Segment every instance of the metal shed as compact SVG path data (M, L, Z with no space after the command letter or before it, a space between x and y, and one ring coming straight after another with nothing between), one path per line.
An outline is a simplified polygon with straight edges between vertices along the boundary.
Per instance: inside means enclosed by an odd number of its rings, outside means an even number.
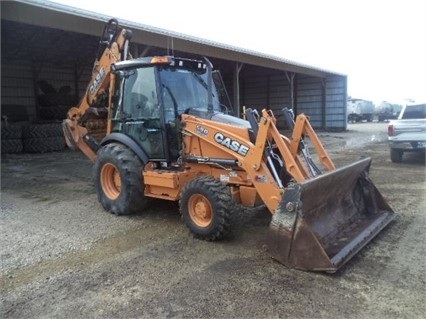
M13 106L13 111L17 114L27 114L30 121L36 121L55 114L46 114L47 108L43 108L43 103L48 103L40 97L47 91L61 92L69 98L62 101L50 101L50 103L64 104L62 112L83 95L90 77L99 38L105 23L111 17L47 1L37 0L20 0L16 1L1 1L1 95L2 111ZM304 113L310 116L312 125L317 129L336 130L346 130L347 76L305 65L281 58L202 39L120 19L120 25L132 29L133 33L131 51L133 56L137 56L173 53L177 55L197 55L209 57L215 68L220 70L236 111L240 113L243 106L260 109L267 107L277 112L285 106L293 107L296 113Z

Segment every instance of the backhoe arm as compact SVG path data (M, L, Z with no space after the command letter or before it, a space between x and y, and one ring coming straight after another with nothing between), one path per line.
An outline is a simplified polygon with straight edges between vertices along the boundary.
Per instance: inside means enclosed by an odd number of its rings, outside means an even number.
M115 19L111 19L105 26L103 33L100 40L99 48L96 59L93 66L92 77L89 83L85 94L78 105L70 109L67 114L67 118L63 123L63 128L65 137L68 147L81 150L92 161L96 158L97 144L96 136L99 139L106 135L107 129L107 115L110 110L111 100L112 95L110 91L114 86L115 77L111 72L111 66L113 63L127 59L129 42L131 38L132 34L130 30L120 29L118 23Z

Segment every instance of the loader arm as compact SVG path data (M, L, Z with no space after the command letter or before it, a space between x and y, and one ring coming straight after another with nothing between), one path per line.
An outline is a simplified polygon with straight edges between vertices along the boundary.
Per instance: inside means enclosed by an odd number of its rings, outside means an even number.
M189 159L194 160L194 151L190 145L194 144L192 139L194 135L216 149L227 154L226 160L235 159L238 166L247 173L247 178L252 184L260 198L272 214L277 210L288 182L284 180L278 170L283 171L290 175L293 182L301 183L307 179L310 175L300 158L299 145L303 133L309 133L311 139L315 139L316 146L322 153L322 160L334 169L334 166L309 123L308 118L302 115L295 125L292 141L282 135L276 127L276 119L272 111L263 110L260 117L253 122L255 134L255 141L251 141L233 128L225 125L219 127L217 122L186 115L182 116L184 131L187 141L183 142L189 149L184 151ZM196 146L204 152L198 156L200 162L211 163L210 157L206 154L207 146ZM273 163L278 157L282 167L277 167ZM213 149L212 154L216 154Z
M327 171L331 171L335 169L335 166L322 144L316 133L309 122L309 118L304 114L300 114L296 117L295 124L293 130L291 142L290 146L290 150L292 154L298 154L302 151L301 147L306 147L302 145L304 137L308 137L312 143L317 155L318 155L320 161L323 165Z
M300 183L313 177L302 154L303 147L308 147L304 144L304 140L307 136L312 144L315 152L318 156L319 160L324 167L326 171L331 171L335 170L335 166L322 144L319 138L310 124L309 119L305 114L298 115L294 123L291 139L289 139L281 134L276 126L276 119L271 110L262 110L262 115L258 121L258 126L256 142L254 146L253 156L252 160L255 167L260 167L260 163L265 160L265 154L264 150L267 145L273 145L273 149L277 149L280 157L285 165L286 170L293 178L295 182ZM266 156L269 154L266 151Z
M112 95L110 91L114 86L115 77L111 72L111 65L119 61L127 59L129 42L133 33L126 29L119 29L116 19L112 19L105 25L103 33L100 39L99 48L92 72L92 76L84 95L77 106L70 108L67 114L67 118L63 123L64 134L68 147L81 150L87 157L93 161L96 157L97 145L97 141L106 135L110 130L110 121L107 121L107 116L110 111L111 99Z

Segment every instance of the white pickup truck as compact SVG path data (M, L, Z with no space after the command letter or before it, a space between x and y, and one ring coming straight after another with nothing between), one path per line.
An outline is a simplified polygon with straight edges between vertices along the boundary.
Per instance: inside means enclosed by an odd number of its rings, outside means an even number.
M398 119L390 121L388 127L388 140L390 148L390 155L392 162L402 162L402 157L404 152L421 152L425 153L426 147L426 104L418 104L414 105L406 105L401 111L398 117Z

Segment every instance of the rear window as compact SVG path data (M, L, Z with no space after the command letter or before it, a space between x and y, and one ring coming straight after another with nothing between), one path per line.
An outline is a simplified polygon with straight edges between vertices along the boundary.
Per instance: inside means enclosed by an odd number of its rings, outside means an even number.
M407 106L403 114L402 115L402 119L426 119L426 104L420 104L422 105L417 105Z

